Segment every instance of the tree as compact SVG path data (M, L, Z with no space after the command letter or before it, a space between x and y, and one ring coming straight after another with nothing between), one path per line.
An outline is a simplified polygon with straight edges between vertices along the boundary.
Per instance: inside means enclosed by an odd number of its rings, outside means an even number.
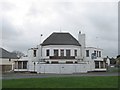
M119 54L117 57L118 59L120 56Z
M116 63L116 59L112 57L111 59L110 57L110 64L111 64L115 65Z
M116 63L119 67L120 63L120 55L118 55L116 59Z
M26 55L20 51L14 50L16 51L11 52L14 53L19 57L17 58L21 58L21 57Z

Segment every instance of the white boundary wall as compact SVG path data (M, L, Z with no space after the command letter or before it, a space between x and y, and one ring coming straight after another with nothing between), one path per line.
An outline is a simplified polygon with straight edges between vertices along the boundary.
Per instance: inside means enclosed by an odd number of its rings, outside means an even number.
M79 73L87 73L89 71L89 67L88 64L84 63L86 64L81 63L83 64L38 64L36 68L37 69L37 73L49 73L62 74L66 74Z

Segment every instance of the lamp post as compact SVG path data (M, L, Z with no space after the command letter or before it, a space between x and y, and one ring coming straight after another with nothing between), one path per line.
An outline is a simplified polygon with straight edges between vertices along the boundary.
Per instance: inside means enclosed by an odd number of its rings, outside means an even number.
M41 34L40 37L40 43L41 47L40 52L40 59L42 62L42 47L41 42L42 44L42 38L43 34Z
M40 58L38 55L39 59L39 62L38 60L39 65L39 69L38 69L40 73L40 67L41 69L40 64L41 60L42 62L42 47L41 42L42 44L42 38L43 34L41 34L40 37L40 47L39 45L40 49L39 47L40 52L39 50L40 54Z

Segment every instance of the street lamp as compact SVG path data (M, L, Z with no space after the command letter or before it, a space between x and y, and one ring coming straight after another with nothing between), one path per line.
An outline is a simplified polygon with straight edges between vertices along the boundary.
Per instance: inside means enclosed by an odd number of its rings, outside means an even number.
M40 58L38 54L38 57L39 69L38 69L40 72L40 63L42 59L42 44L41 46L42 42L42 38L43 34L41 34L40 37L40 47L39 45L40 49L39 47L40 52L39 50L40 54Z

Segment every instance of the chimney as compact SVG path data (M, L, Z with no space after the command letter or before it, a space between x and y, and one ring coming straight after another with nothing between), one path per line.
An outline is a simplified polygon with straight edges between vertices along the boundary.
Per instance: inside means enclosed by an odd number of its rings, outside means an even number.
M81 57L83 58L85 55L85 46L86 48L85 39L85 34L82 34L81 31L79 31L78 36L78 41L81 45Z

